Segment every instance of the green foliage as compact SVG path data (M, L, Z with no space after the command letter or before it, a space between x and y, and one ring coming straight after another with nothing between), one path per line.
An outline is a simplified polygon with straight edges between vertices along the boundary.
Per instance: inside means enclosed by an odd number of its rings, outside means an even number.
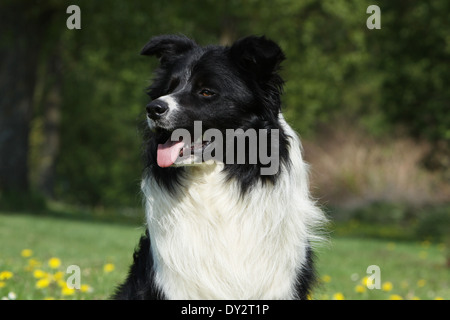
M350 236L365 237L396 240L408 240L442 242L450 241L450 206L446 204L437 205L433 206L429 205L420 207L416 207L405 204L398 203L374 202L375 203L353 209L342 209L328 208L328 214L334 222L334 226L335 234L341 236Z
M375 202L373 204L356 209L353 212L353 218L360 221L364 221L369 223L386 224L394 224L410 222L407 220L411 220L412 212L411 214L412 209L409 208L403 204L393 203Z
M35 191L24 193L13 191L8 192L0 192L0 210L5 211L23 211L42 212L47 209L46 200L42 195Z
M415 231L418 238L430 240L435 241L450 241L450 205L445 207L433 208L427 210L423 210L419 216L417 224Z
M413 227L416 217L417 211L403 204L397 203L375 202L374 203L352 209L345 209L329 208L329 216L334 220L334 231L336 236L349 236L365 238L372 238L396 240L417 240L413 231Z
M371 36L368 47L374 54L378 53L376 60L376 66L383 75L382 94L380 108L393 121L403 123L413 135L434 141L443 140L450 142L450 94L448 87L450 80L450 74L448 70L450 59L450 26L448 22L448 15L450 11L450 3L446 1L441 1L406 3L402 1L386 1L382 3L383 17L383 29Z
M319 125L333 122L340 118L357 123L374 135L389 135L397 124L403 124L412 135L447 144L450 138L449 90L450 74L447 70L450 57L448 13L450 8L448 1L419 2L389 1L377 1L381 9L381 30L366 29L367 8L374 1L320 1L316 0L300 1L279 0L269 1L169 1L107 1L83 1L74 3L81 7L82 30L68 30L65 26L65 6L53 0L46 5L33 7L32 14L52 13L55 18L42 51L43 62L53 46L60 45L63 64L63 93L61 133L61 147L56 170L55 194L58 199L86 205L109 205L132 206L139 204L138 187L142 165L140 157L141 139L138 127L143 123L145 106L148 100L144 92L157 61L139 56L139 51L150 37L164 33L185 33L201 44L226 43L250 34L266 35L279 43L287 55L282 72L286 82L283 100L287 119L302 136L313 136ZM443 156L439 154L441 166L448 158L448 148L444 147ZM35 130L33 136L38 137L40 133ZM39 159L39 153L32 160ZM47 76L41 75L43 82Z

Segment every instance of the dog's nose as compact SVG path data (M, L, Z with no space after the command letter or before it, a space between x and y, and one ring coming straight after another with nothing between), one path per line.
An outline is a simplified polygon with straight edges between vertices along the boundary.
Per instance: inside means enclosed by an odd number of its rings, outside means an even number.
M146 107L147 112L148 116L152 119L155 120L159 119L162 115L166 113L169 108L166 102L160 100L156 100L149 103Z

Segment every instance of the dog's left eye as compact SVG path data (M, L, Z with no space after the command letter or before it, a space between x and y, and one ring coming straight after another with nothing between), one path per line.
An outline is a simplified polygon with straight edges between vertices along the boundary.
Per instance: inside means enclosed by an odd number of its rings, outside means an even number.
M199 94L205 97L209 97L214 95L215 93L209 90L205 89L204 89L200 91Z

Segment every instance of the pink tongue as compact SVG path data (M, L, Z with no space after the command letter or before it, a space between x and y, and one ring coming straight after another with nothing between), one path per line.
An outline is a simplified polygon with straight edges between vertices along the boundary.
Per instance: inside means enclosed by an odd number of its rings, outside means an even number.
M182 149L184 145L183 141L171 141L170 138L163 144L158 144L157 155L157 164L161 167L169 167L175 162L179 155L180 150Z

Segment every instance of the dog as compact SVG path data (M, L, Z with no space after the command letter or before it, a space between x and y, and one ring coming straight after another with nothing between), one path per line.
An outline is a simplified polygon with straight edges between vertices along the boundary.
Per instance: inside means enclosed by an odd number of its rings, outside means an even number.
M151 38L140 54L159 58L159 65L148 91L151 101L147 106L146 133L144 137L145 169L141 185L146 215L146 230L135 252L127 279L115 290L114 299L307 299L316 280L312 246L322 238L319 230L327 218L310 195L308 184L308 165L303 161L301 144L298 136L285 120L281 111L281 98L284 82L278 71L285 56L279 45L263 36L247 36L228 46L211 45L201 46L184 35L162 35Z

